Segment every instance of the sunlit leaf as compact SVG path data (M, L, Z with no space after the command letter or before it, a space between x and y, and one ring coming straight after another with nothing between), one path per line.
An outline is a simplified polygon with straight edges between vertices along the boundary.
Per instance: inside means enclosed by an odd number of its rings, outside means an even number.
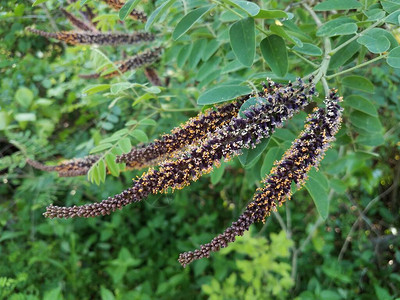
M265 60L273 72L279 77L283 77L287 74L288 70L288 56L285 43L283 39L279 36L275 35L270 35L261 41L260 47L263 56Z
M331 37L334 36L347 35L351 34L356 33L358 28L355 20L349 18L343 17L341 17L336 19L329 21L321 26L317 31L316 35L319 36Z
M322 51L319 47L309 43L303 43L302 47L295 45L292 49L299 53L308 55L313 56L321 56L323 52Z
M152 26L171 6L176 0L168 0L154 10L149 17L147 21L145 26L145 30L148 31Z
M125 20L125 19L132 11L135 7L135 6L141 2L141 0L130 0L126 1L122 8L121 8L119 12L119 16L120 20Z
M366 77L355 75L351 75L353 76L347 76L342 79L342 83L343 85L354 89L363 91L369 93L374 93L374 85Z
M387 63L391 66L395 68L400 68L400 46L399 46L390 51L390 52L387 58Z
M216 6L214 5L209 5L207 6L201 7L194 10L193 10L183 17L176 26L172 34L173 39L176 40L178 39L188 31L199 19L211 9Z
M316 206L318 212L324 221L328 216L329 210L329 205L328 190L329 186L328 182L323 174L314 170L311 170L308 175L308 179L306 183L305 187L310 194Z
M235 22L231 27L229 31L230 43L233 51L238 60L245 66L249 67L253 64L255 53L255 24L253 18L248 18Z
M148 138L145 132L139 129L136 129L130 133L131 136L135 138L140 142L148 142Z
M327 0L317 4L314 8L315 11L325 11L338 10L342 10L357 9L362 7L361 3L359 1L353 0Z
M110 148L113 146L111 143L105 143L101 144L97 146L92 149L91 148L90 154L101 152Z
M234 98L251 93L251 89L246 86L232 85L225 85L223 86L219 86L212 88L201 95L200 96L197 101L198 104L201 105L211 104L223 102L234 99Z
M249 1L241 0L222 0L222 1L240 9L247 13L251 16L256 16L260 11L260 7L255 3Z

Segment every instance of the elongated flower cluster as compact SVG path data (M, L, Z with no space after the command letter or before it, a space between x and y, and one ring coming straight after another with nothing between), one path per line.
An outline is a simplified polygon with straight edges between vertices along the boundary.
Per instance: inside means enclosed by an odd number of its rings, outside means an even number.
M87 31L98 32L96 28L91 24L80 19L76 17L75 16L64 9L60 9L70 22L73 25L78 29L85 31Z
M39 162L28 159L27 163L36 168L40 170L52 172L53 171L58 172L60 177L70 177L84 175L86 174L94 163L97 162L100 157L97 155L91 155L83 158L69 160L58 165L52 166L45 165Z
M204 113L200 113L195 117L190 119L180 127L173 129L170 134L163 135L161 139L153 142L141 148L134 148L128 153L117 156L116 163L126 162L132 167L140 168L153 165L159 161L167 157L171 157L174 153L183 149L187 146L194 144L206 137L208 133L211 133L231 121L231 119L237 115L241 106L251 95L247 95L238 99L235 101L230 103L217 106L215 109L207 109Z
M137 32L132 34L118 33L104 33L88 31L84 32L64 31L53 33L43 31L33 28L28 27L27 30L33 33L49 38L54 38L72 45L85 44L112 45L129 44L133 44L143 42L152 41L156 38L153 34L145 32Z
M147 49L147 50L124 61L118 66L118 70L107 74L103 76L106 78L111 78L120 75L120 73L124 73L131 70L139 68L143 66L148 65L152 63L158 59L161 53L162 49L161 47L157 47L153 49Z
M247 207L243 214L229 227L221 234L214 238L210 243L200 246L200 249L180 254L178 260L184 267L193 261L205 257L209 257L211 252L215 252L227 246L229 243L234 242L237 236L242 236L249 228L255 222L263 221L277 206L281 206L286 199L290 199L291 195L291 186L292 180L299 188L303 185L307 177L307 174L312 167L317 167L327 149L333 141L341 122L341 107L337 104L340 100L333 91L325 101L326 109L316 108L314 113L307 118L304 131L300 135L286 152L280 161L275 164L268 177L263 181L267 186L258 189L251 202Z
M144 71L145 75L151 84L155 86L163 86L163 84L157 73L155 69L149 66L144 69Z
M130 14L130 17L135 20L142 21L140 22L145 22L147 21L147 17L145 13L141 11L135 9L134 8ZM116 10L120 10L123 6L125 3L118 0L105 0L105 1L108 5Z
M209 109L188 120L186 123L172 130L170 134L164 135L161 139L140 148L133 148L129 153L118 156L116 161L119 163L125 162L128 169L140 169L146 167L153 166L166 157L172 157L175 152L180 151L189 145L193 144L206 137L209 132L213 132L218 128L228 123L233 117L237 116L239 110L244 101L250 97L250 93L249 95L241 97L234 102L217 106L215 109ZM44 171L54 171L58 172L60 177L71 176L78 176L87 174L92 165L97 162L100 156L96 155L91 155L83 158L66 161L59 165L53 166L45 165L39 162L27 159L27 161L31 166Z
M119 65L117 70L104 75L103 78L112 78L119 75L127 72L131 70L136 69L148 65L152 63L158 59L161 53L162 49L161 47L157 47L152 49L148 49L145 51L126 60L114 63L114 64ZM91 74L80 74L79 77L88 79L91 78L99 78L101 75L101 73L95 73Z
M167 191L170 187L172 190L182 188L196 180L202 175L211 171L214 164L218 165L223 158L228 159L241 153L241 149L255 147L264 138L268 137L277 127L281 127L284 121L306 106L309 100L315 92L313 86L307 90L305 85L301 82L296 86L291 85L283 86L270 82L269 87L265 88L264 95L260 99L260 104L251 107L244 112L245 116L233 118L229 123L219 128L211 134L199 145L194 145L187 151L183 153L175 160L167 160L161 163L158 169L150 169L134 182L134 186L123 192L100 202L81 206L68 207L49 206L44 215L51 218L57 217L62 218L77 217L91 217L108 214L133 202L141 201L149 195Z

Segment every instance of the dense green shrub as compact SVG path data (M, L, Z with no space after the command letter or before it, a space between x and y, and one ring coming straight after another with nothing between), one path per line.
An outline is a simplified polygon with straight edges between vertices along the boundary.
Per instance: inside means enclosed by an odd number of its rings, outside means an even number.
M193 298L236 299L394 299L400 295L399 181L400 175L400 94L399 1L326 0L321 2L213 0L127 2L112 9L102 1L37 1L33 4L1 1L0 52L0 150L1 193L0 212L0 299L189 299ZM116 155L158 138L205 108L262 89L260 82L270 78L283 84L300 77L306 79L313 73L319 94L305 111L294 116L266 142L227 163L180 191L147 197L140 205L134 204L109 216L87 219L47 220L41 215L49 204L70 206L99 201L126 189L142 171L132 170L120 173L125 167L107 159L106 153ZM177 261L179 252L191 250L211 240L242 213L260 182L300 132L310 107L320 106L329 86L337 88L343 99L343 123L333 147L329 150L318 171L311 170L306 188L296 192L290 202L227 248L183 269ZM147 31L155 35L155 41L142 44L93 46L87 45L72 46L28 33L24 28L33 26L47 32L70 30L71 25L60 7L77 16L95 14L93 27L100 31L126 32ZM88 177L59 177L55 174L35 170L25 162L27 158L56 164L66 159L87 156L90 152L101 156L101 160L90 169ZM110 79L106 75L116 72L116 62L159 47L163 48L162 54L149 68L132 69ZM144 24L128 16L133 8L145 11L149 16ZM105 166L112 172L106 176Z

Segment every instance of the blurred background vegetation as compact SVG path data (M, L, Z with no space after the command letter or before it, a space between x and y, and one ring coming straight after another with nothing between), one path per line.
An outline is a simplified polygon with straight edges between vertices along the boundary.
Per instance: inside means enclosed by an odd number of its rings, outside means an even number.
M150 87L142 68L112 80L79 78L77 74L90 73L109 59L114 61L146 49L149 45L110 47L70 46L26 33L25 27L34 25L41 30L56 31L71 28L59 9L61 5L77 16L80 4L60 1L48 1L32 8L32 2L2 1L0 7L0 299L201 299L394 299L400 296L400 212L399 192L400 170L400 97L399 93L400 71L380 61L354 73L365 76L372 85L372 91L342 84L340 76L331 82L345 98L344 123L334 146L323 161L320 172L328 181L327 193L330 201L329 215L325 222L321 219L306 188L298 191L284 207L225 249L184 269L177 262L178 254L208 241L225 228L238 216L252 196L261 179L301 130L306 113L301 113L274 134L273 141L256 162L244 168L237 158L187 188L172 194L151 196L140 204L132 205L109 216L94 219L50 220L42 216L45 207L51 203L68 206L98 201L123 190L131 185L131 179L142 172L132 171L121 173L120 177L109 176L99 187L84 177L60 178L55 174L37 171L25 163L27 157L56 163L64 159L84 156L103 139L120 129L130 120L140 120L152 114L157 126L141 126L146 135L141 142L132 138L132 145L154 139L193 116L202 108L195 103L201 93L219 83L251 81L257 83L267 77L285 80L308 74L312 67L294 54L289 52L289 74L281 79L269 71L258 49L253 67L249 68L238 63L229 45L228 29L236 16L223 8L216 9L176 42L171 39L171 33L183 14L208 1L176 1L151 29L159 35L156 43L165 45L165 52L154 66L166 86ZM97 26L102 30L124 31L143 30L145 25L131 20L119 21L118 13L99 1L87 1L97 16ZM303 9L294 7L290 26L301 23L297 38L318 44L313 21ZM372 55L362 46L343 61L336 62L335 68L351 67ZM98 84L115 84L122 82L139 83L133 90L97 90ZM291 1L257 1L262 8L285 9ZM345 103L349 95L363 97L368 105L359 107ZM150 14L163 2L146 1L138 6ZM375 4L370 0L365 7Z

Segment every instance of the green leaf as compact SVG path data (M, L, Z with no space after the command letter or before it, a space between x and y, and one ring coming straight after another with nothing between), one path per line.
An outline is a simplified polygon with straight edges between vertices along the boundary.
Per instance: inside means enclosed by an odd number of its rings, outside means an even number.
M267 19L288 18L288 14L284 11L280 10L260 10L258 14L254 16L254 18Z
M355 20L349 18L343 17L341 17L336 19L329 21L321 26L317 31L316 34L317 36L330 37L334 36L347 35L351 34L356 33L358 28Z
M202 60L204 61L208 61L211 56L218 50L220 46L220 42L218 40L214 39L210 41L209 41L206 46L203 53Z
M229 31L230 43L233 51L239 62L248 67L252 66L254 60L255 52L255 24L253 18L248 18L235 22L231 27Z
M385 17L385 13L382 9L378 9L372 9L364 12L364 14L368 17L368 21L376 21L384 18Z
M221 86L217 86L201 94L197 101L197 104L202 105L212 104L217 103L223 102L234 99L234 98L251 93L251 89L246 86L230 85L225 85Z
M248 17L248 14L244 12L241 9L240 11L236 10L235 10L237 14L236 14L231 11L230 11L227 10L222 12L219 18L219 22L220 21L223 23L229 23L240 20L240 19Z
M204 50L207 44L207 43L206 39L198 39L193 43L193 47L189 56L188 63L188 65L189 69L193 69L196 67L200 60L202 56Z
M329 185L327 180L324 175L319 172L313 170L309 172L308 177L309 178L305 186L311 196L322 219L325 220L328 216L329 208L329 204L328 191Z
M299 53L312 56L321 56L323 52L322 51L320 48L312 44L308 43L303 43L302 47L296 45L291 49Z
M41 299L46 300L61 300L63 299L62 295L61 288L59 285L58 287L51 289L45 292L43 298Z
M327 0L323 2L318 4L314 7L314 11L325 11L338 10L342 10L357 9L362 7L361 3L355 0Z
M385 141L384 140L383 134L380 132L379 133L375 133L371 134L372 133L366 134L368 135L360 134L356 139L356 143L367 146L371 146L374 147L382 145Z
M355 75L351 75L353 76L348 76L342 79L342 84L345 86L358 90L373 94L374 92L374 85L366 78L361 76Z
M126 126L132 126L138 124L138 121L134 120L132 120L128 121L125 125Z
M261 178L264 178L270 171L275 161L279 160L279 159L282 155L284 151L281 148L277 147L271 147L265 156L260 172Z
M115 300L115 298L112 292L104 287L105 286L101 286L100 292L101 298L101 300Z
M248 167L252 165L252 163L255 163L256 161L268 146L270 139L271 138L265 138L255 147L257 148L249 149L244 149L242 150L242 154L238 157L240 162L244 167Z
M385 35L376 35L375 31L370 30L372 31L368 31L361 36L357 39L357 42L365 46L370 52L375 53L380 53L384 52L389 49L390 45L390 41L388 39Z
M375 292L376 295L378 300L389 300L393 299L390 292L384 288L379 286L378 284L374 284L374 288Z
M215 185L222 179L224 172L226 163L222 160L221 161L221 166L218 168L214 168L213 172L211 174L211 182L214 186Z
M251 16L256 16L260 11L260 7L256 4L249 1L239 0L222 0L222 1L231 5L244 11L250 15Z
M383 35L389 40L391 45L390 48L391 49L392 49L398 46L398 43L394 36L388 31L381 28L373 28L368 31L371 35L379 36Z
M121 148L124 153L129 153L132 148L131 142L129 138L126 137L124 138L120 140L119 140L118 144L120 148Z
M8 114L6 112L2 111L0 111L0 130L4 130L7 127L8 123Z
M79 5L80 8L84 6L88 0L80 0Z
M91 85L84 89L83 89L82 93L86 95L90 95L106 90L107 90L112 86L109 84L98 84L96 85Z
M145 132L139 129L136 129L130 133L131 136L135 138L140 142L148 142L148 138Z
M98 163L99 173L99 177L101 182L105 182L106 174L106 167L103 159L100 159Z
M115 95L116 94L120 93L120 92L130 88L132 87L132 84L128 82L119 82L121 83L116 83L111 85L110 90L111 93Z
M113 146L111 143L103 143L105 144L101 144L97 146L92 149L91 148L90 154L101 152L110 148Z
M157 122L155 120L151 119L144 119L139 122L140 125L149 126L156 126L157 124Z
M387 58L387 63L392 67L396 68L400 68L400 46L399 46L390 51L390 52Z
M159 94L161 91L162 90L158 87L156 86L153 86L149 87L143 87L143 90L148 93L155 94Z
M36 114L34 113L19 113L14 116L15 120L19 122L36 121Z
M116 141L120 139L121 137L118 135L113 134L112 136L104 139L100 141L100 144L109 143L115 142Z
M31 104L33 100L34 96L33 92L29 89L25 87L19 87L14 96L14 98L19 104L25 108L28 108Z
M96 164L91 168L92 170L92 183L93 181L97 184L95 185L100 185L100 177L99 166L100 165Z
M372 102L368 99L359 95L350 95L352 96L346 97L346 98L344 102L343 102L345 106L347 106L359 111L363 112L374 117L378 117L378 114L376 109Z
M35 0L32 5L32 6L36 6L45 2L49 0Z
M202 64L202 65L199 69L196 75L196 79L200 81L207 78L214 70L219 68L218 67L223 58L219 57L213 57L213 58Z
M179 52L177 56L177 64L179 68L182 68L185 64L185 63L189 57L190 54L192 50L193 44L194 43L189 43L191 44L185 45L183 46Z
M166 1L152 12L147 21L145 26L145 30L148 31L157 20L167 11L176 0L170 0Z
M302 41L296 37L292 36L291 36L287 33L283 27L284 26L279 26L275 24L271 24L270 27L271 32L272 32L281 37L295 44L299 47L302 47L303 45Z
M400 10L396 10L398 11L395 11L386 17L385 22L388 23L398 25L400 24Z
M280 77L284 77L288 71L288 57L285 43L283 39L279 36L275 35L270 35L261 41L260 46L262 54L265 60L271 69L273 73Z
M140 3L141 0L128 0L123 6L120 10L119 13L119 17L121 21L125 20L125 19L132 11L138 3Z
M374 117L372 116L359 111L355 111L351 113L350 118L351 123L356 127L370 133L377 133L382 132L383 127L378 117Z
M114 154L110 153L108 153L105 157L105 159L107 166L108 169L113 176L119 176L119 169L117 164L115 161L116 157Z
M207 6L201 7L194 10L190 12L181 19L175 28L172 34L173 39L176 40L178 39L188 31L199 19L211 9L216 6L214 5L209 5Z
M395 11L400 9L400 1L398 0L381 0L380 2L383 8L386 12L391 13Z
M331 58L329 65L329 69L335 69L343 65L347 62L360 50L361 46L357 41L353 41L335 53ZM347 40L352 37L350 36L343 39L343 42L347 41Z

